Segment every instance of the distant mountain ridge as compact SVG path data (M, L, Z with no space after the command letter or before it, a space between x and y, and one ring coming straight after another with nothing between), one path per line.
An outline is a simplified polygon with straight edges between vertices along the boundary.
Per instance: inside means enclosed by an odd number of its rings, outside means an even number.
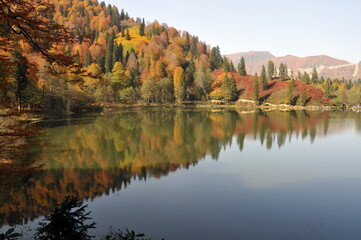
M238 64L238 63L242 56L245 59L247 72L251 74L260 73L262 65L267 66L268 61L271 60L278 66L282 63L285 63L290 71L293 70L294 74L296 74L300 71L310 73L315 66L320 77L321 76L332 78L341 78L356 80L361 78L361 62L357 63L351 63L347 61L338 59L325 55L303 57L303 58L291 55L281 56L283 57L277 57L267 51L249 51L226 55L234 64Z

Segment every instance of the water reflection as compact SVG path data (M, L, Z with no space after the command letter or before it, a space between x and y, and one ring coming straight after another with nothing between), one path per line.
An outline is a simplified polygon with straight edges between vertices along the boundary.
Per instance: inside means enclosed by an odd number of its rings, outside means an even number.
M42 173L22 181L0 187L0 225L25 222L48 213L55 207L57 201L69 194L76 196L81 199L91 199L129 186L133 180L145 181L149 178L159 178L179 169L186 169L208 156L215 160L219 158L221 150L226 149L236 140L240 152L244 150L244 143L247 138L259 142L265 149L281 148L289 141L296 139L305 139L312 143L318 138L347 129L361 130L361 115L355 113L309 112L267 112L245 113L234 111L158 110L147 110L145 111L130 111L112 116L102 116L84 119L85 121L48 123L48 127L44 136L39 137L37 148L33 150L34 156L47 162L46 168Z

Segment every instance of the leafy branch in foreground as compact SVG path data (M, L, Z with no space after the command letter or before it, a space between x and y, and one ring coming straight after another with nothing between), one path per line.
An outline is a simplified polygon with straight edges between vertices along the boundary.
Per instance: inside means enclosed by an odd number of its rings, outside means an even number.
M18 233L15 233L15 229L13 228L11 228L4 233L0 234L0 240L15 240L19 239L22 235Z
M39 223L40 227L37 228L37 232L35 235L35 239L40 240L66 240L71 239L84 240L88 240L93 237L88 234L88 230L95 228L95 221L89 224L85 224L87 220L93 219L89 217L90 212L86 212L86 205L77 198L75 197L67 196L63 202L57 207L53 211L53 213L46 217L43 221Z
M103 239L101 240L151 240L151 238L146 238L144 234L142 233L137 233L132 230L129 230L127 227L125 231L123 231L119 229L116 230L112 229L109 231L111 232L101 238ZM161 239L164 240L164 238Z
M125 232L124 232L119 229L115 231L113 230L102 238L104 240L151 240L147 238L143 238L146 236L142 233L136 233L132 230L130 231L127 227Z

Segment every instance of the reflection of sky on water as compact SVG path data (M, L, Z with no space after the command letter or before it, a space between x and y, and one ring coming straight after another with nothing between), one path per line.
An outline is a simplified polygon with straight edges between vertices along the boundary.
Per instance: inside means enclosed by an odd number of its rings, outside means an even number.
M231 174L237 177L242 185L252 188L262 188L278 187L281 185L298 184L319 179L324 179L361 178L361 161L360 157L361 151L361 137L355 137L355 131L351 130L334 135L331 135L326 138L318 138L312 145L308 140L294 139L288 143L281 149L274 149L270 151L260 147L260 143L256 141L248 140L244 143L244 151L240 154L237 146L234 143L231 148L224 152L221 158L225 160L220 163L215 171L222 174Z
M218 161L213 161L207 156L205 161L199 162L197 166L188 170L179 170L164 178L132 183L131 187L112 194L108 197L100 198L90 203L94 217L100 221L99 229L107 229L108 225L119 226L127 226L147 233L155 239L163 237L167 239L292 239L359 239L361 235L361 194L359 190L361 185L361 162L359 158L361 151L361 137L356 135L354 129L350 129L322 138L317 138L312 145L308 139L298 138L286 143L282 148L273 148L271 151L260 147L259 141L245 140L244 150L240 153L234 137L231 147L221 151Z

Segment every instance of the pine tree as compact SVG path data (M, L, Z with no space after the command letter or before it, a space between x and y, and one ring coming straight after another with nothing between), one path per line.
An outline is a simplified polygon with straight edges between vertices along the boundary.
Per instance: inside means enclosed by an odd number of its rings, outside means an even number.
M325 87L325 92L324 93L325 97L330 97L331 85L329 81L330 80L326 80L325 82L325 86L324 89Z
M104 73L106 72L105 67L105 57L104 55L99 57L98 58L96 61L100 68L103 74Z
M222 85L223 95L224 100L228 102L231 101L235 100L235 99L237 95L236 82L233 76L233 75L230 76L230 78L226 72Z
M184 44L184 48L186 52L189 52L190 50L191 45L190 40L190 35L187 31L186 33L186 37L185 40L186 38L186 43Z
M222 66L223 60L223 59L221 55L219 46L215 47L213 47L211 51L210 60L211 69L213 70L218 69Z
M319 79L317 71L315 67L314 66L311 79L312 83L317 83L317 82Z
M125 16L124 9L121 10L120 19L121 21L125 20Z
M294 81L292 78L289 83L287 96L288 98L288 104L293 105L294 105L294 98L295 100L294 93Z
M23 92L27 87L29 85L28 70L29 68L28 63L25 57L17 50L14 50L12 54L13 58L13 62L17 64L15 66L14 77L16 86L16 90L15 94L18 104L20 110L24 98L23 93Z
M163 62L162 61L159 67L159 71L160 75L162 78L167 77L167 69L166 71L167 65Z
M173 86L173 82L167 77L161 79L158 84L159 85L160 97L161 102L165 103L169 103L173 101L173 91L174 87Z
M87 49L86 49L84 61L84 66L86 66L86 67L91 65L93 62L93 60L89 50Z
M115 42L112 55L112 66L114 66L115 62L118 62L119 60L119 55L118 46Z
M145 36L145 22L143 17L141 24L140 22L139 36L140 35L141 36Z
M61 4L60 3L59 10L59 11L63 17L65 17L64 14L64 6Z
M77 50L74 61L75 61L75 64L76 62L79 66L81 64L81 60L79 50Z
M231 73L235 72L235 68L233 63L231 60L229 67L229 72L233 72Z
M105 69L107 73L112 71L113 65L113 60L114 42L115 34L113 34L114 32L111 34L110 35L106 34L107 38L107 47L105 57Z
M311 82L311 80L309 74L306 72L304 72L302 79L303 82L309 85Z
M185 75L186 93L187 99L189 99L189 90L193 84L194 83L195 65L194 61L192 58L189 62L188 66L185 71Z
M124 49L122 44L120 43L118 46L118 55L117 53L118 61L122 63L123 63L123 49Z
M258 77L256 74L254 78L253 89L253 99L256 103L258 106L259 102L259 92Z
M265 67L266 66L262 65L261 78L261 88L262 90L266 90L267 86L267 79Z
M273 76L274 76L275 72L274 68L275 70L275 67L274 62L270 60L268 63L268 75L269 81L271 81Z
M199 40L198 41L198 37L194 36L193 37L191 42L190 51L193 55L197 55L197 44ZM213 52L213 49L212 50Z
M274 76L277 77L278 73L277 72L277 68L278 67L274 66Z
M137 64L131 69L128 79L129 77L130 86L134 87L132 88L136 88L140 86L141 86L140 75L139 77L140 73L138 64Z
M299 103L301 106L305 106L306 105L307 97L306 92L304 89L301 94L299 99Z
M230 72L230 64L228 60L228 58L224 57L223 60L223 71L226 72Z
M143 84L140 90L141 90L141 95L143 99L147 102L157 102L159 98L159 94L160 94L158 83L156 82L151 78L148 78Z
M69 45L65 47L64 52L65 55L70 57L72 54L71 53L71 49L70 45Z
M241 76L243 76L247 75L245 61L244 57L243 56L238 64L237 68L238 72Z
M117 26L118 30L120 29L120 16L119 11L117 7L113 7L112 10L112 14L111 16L112 20L112 24L116 26Z
M288 72L287 65L283 63L281 63L279 69L279 76L282 78L286 78L288 74Z
M284 77L287 78L288 76L288 68L286 64L284 64Z
M126 37L125 35L126 39L127 40L131 40L131 35L130 37L129 29L127 29L126 32Z

